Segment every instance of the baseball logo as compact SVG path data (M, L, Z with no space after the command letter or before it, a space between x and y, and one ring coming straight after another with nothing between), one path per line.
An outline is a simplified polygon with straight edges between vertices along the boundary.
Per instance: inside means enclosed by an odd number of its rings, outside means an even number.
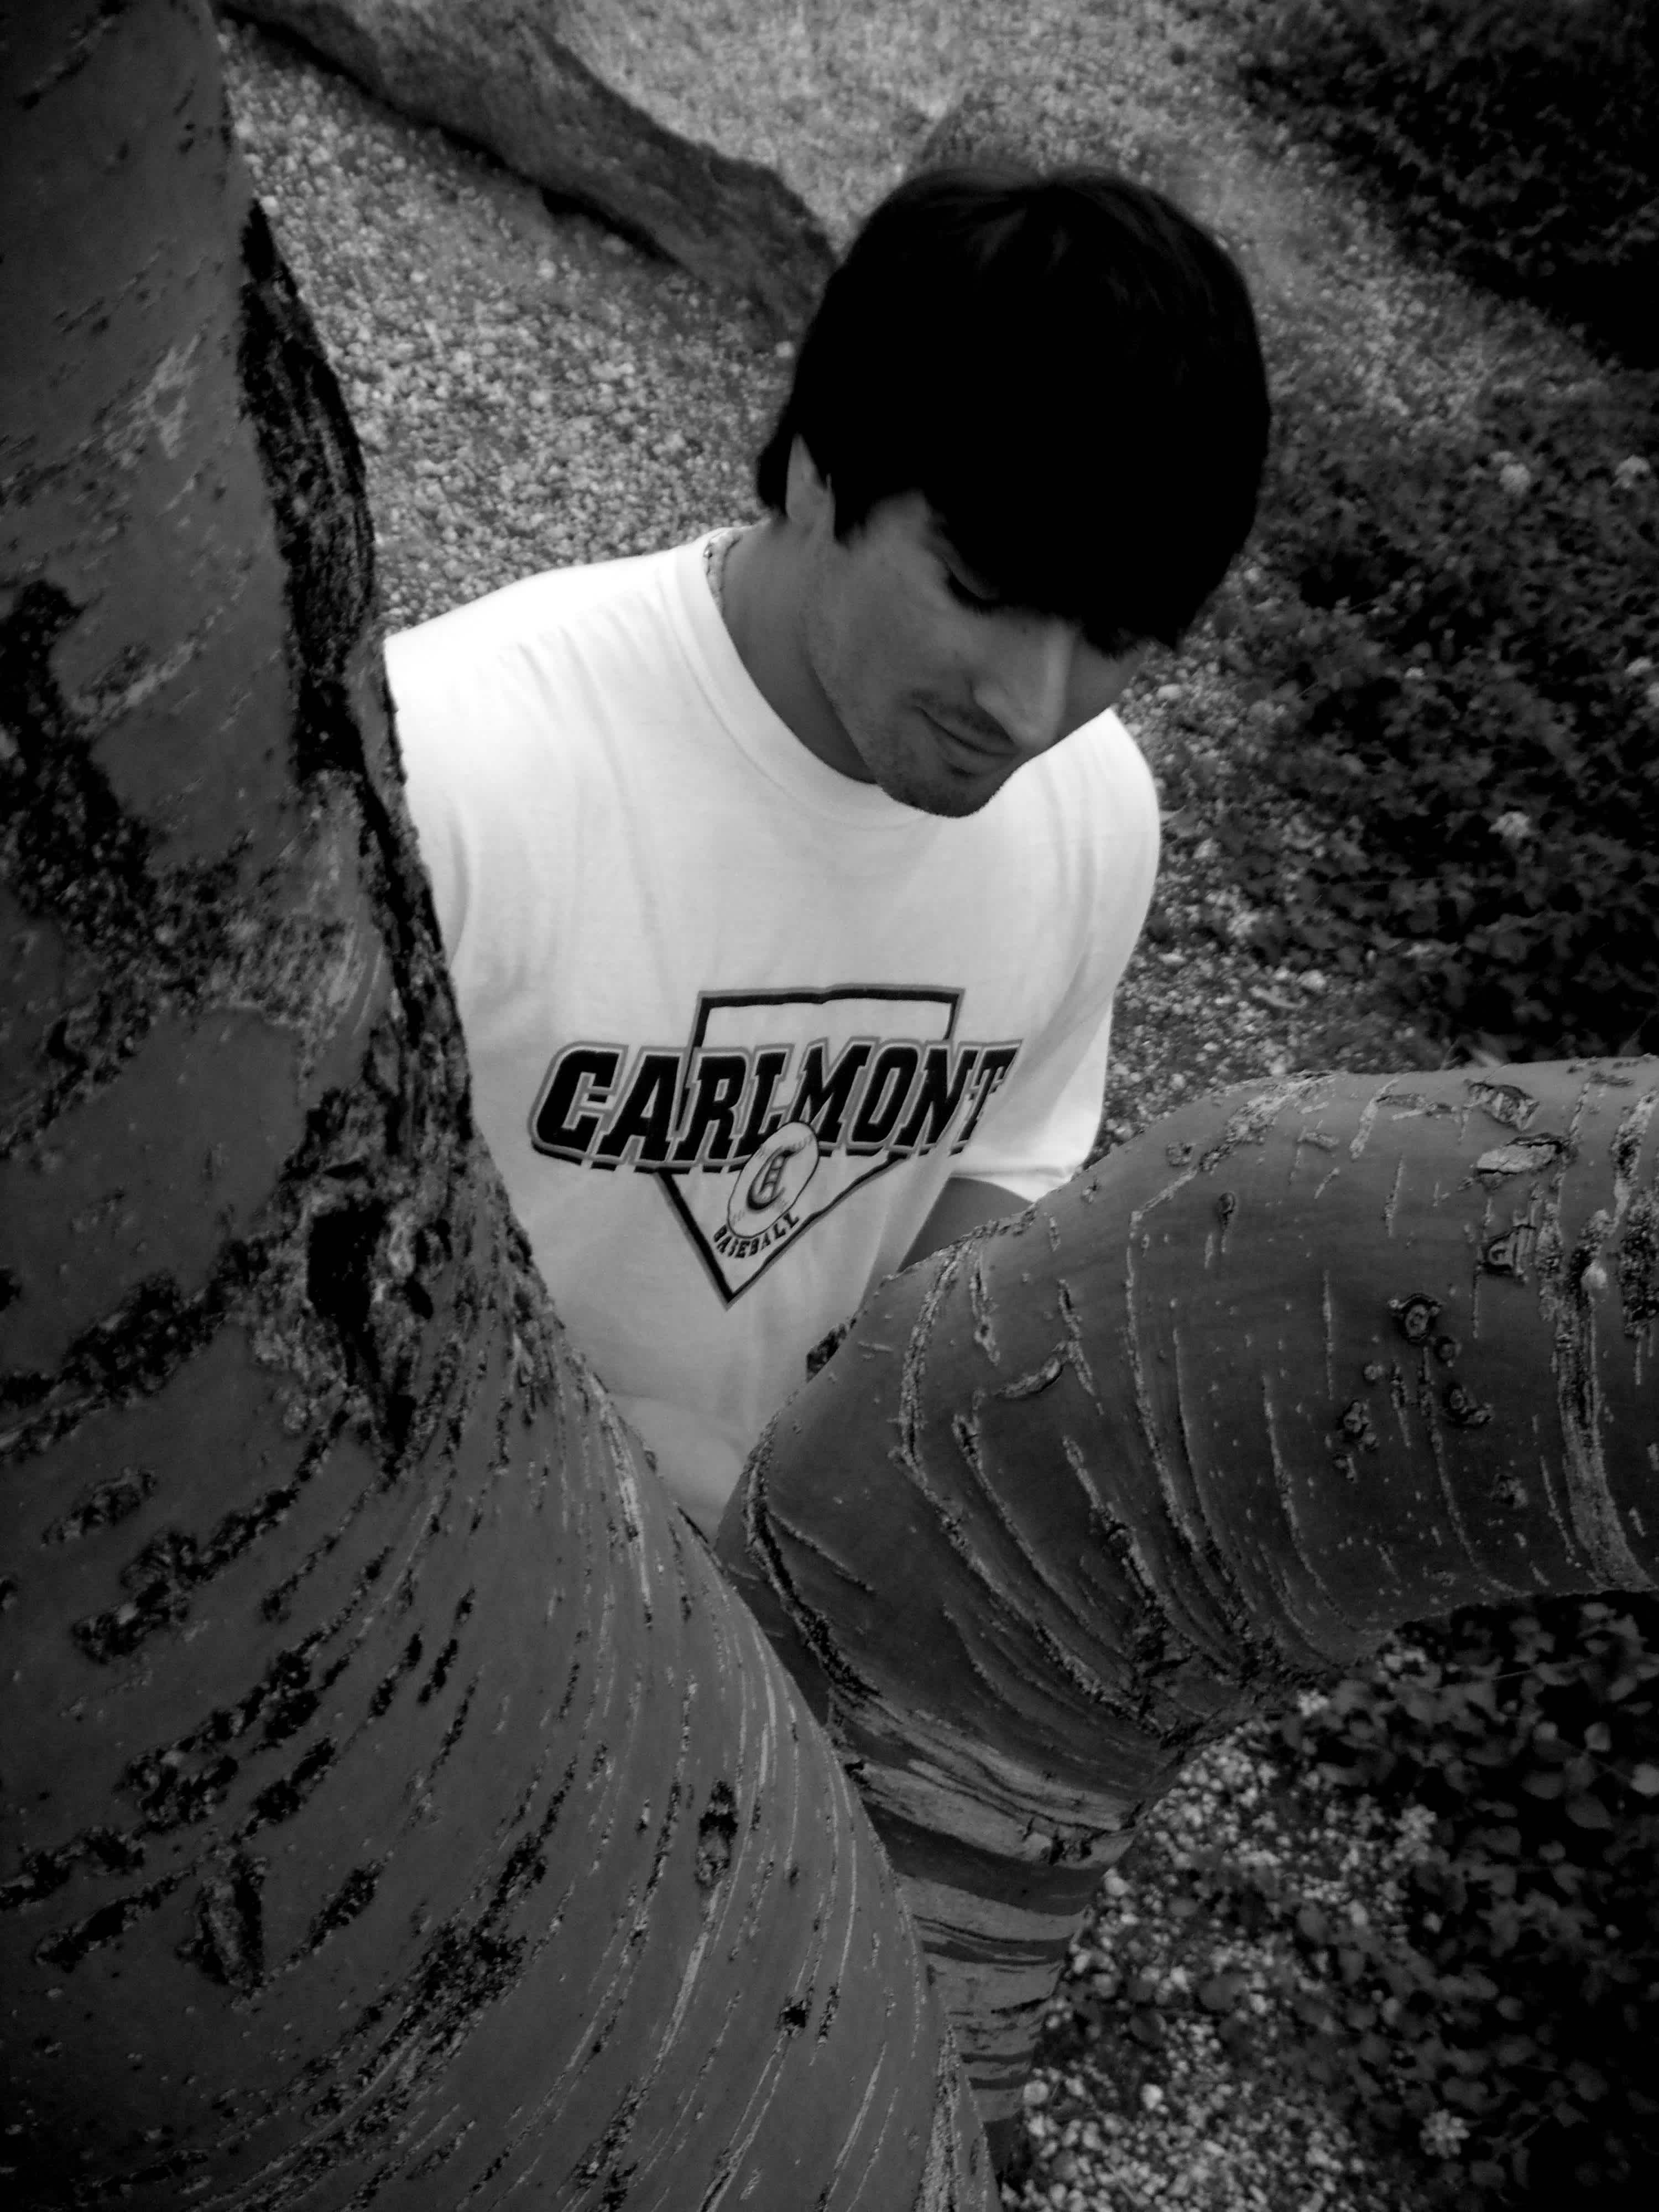
M741 1170L727 1208L727 1219L733 1235L748 1238L763 1234L796 1202L817 1170L819 1157L817 1137L811 1124L796 1120L778 1128Z

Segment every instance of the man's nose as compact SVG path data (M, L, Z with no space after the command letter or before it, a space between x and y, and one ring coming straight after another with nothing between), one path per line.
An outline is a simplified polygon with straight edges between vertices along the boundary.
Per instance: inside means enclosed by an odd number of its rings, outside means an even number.
M972 689L975 705L998 724L1021 751L1036 755L1055 743L1070 728L1067 714L1078 634L1074 626L1058 618L1033 617L1005 624L995 654Z

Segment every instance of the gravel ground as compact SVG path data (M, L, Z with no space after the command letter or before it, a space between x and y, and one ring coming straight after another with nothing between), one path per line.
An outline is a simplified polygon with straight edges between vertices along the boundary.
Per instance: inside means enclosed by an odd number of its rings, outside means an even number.
M1386 1935L1398 1923L1401 1881L1427 1832L1413 1816L1389 1826L1375 1807L1310 1787L1290 1791L1258 1729L1211 1747L1148 1817L1133 1855L1106 1882L1097 1915L1069 1961L1026 2104L1030 2167L1004 2203L1066 2212L1133 2212L1167 2203L1251 2212L1407 2212L1419 2202L1415 2176L1358 2144L1306 2064L1316 2046L1298 2025L1297 2007L1319 1996L1321 1985L1284 1914L1214 1910L1193 1877L1220 1861L1248 1899L1253 1876L1264 1892Z
M434 131L411 125L271 37L232 26L222 33L239 131L260 193L334 360L367 450L387 626L402 626L543 567L650 550L756 514L749 465L786 380L790 348L755 315L576 213L550 214L535 191ZM1273 1935L1218 1929L1182 1905L1182 1873L1194 1846L1270 1857L1291 1887L1338 1911L1386 1916L1413 1838L1311 1790L1286 1796L1255 1732L1206 1753L1149 1820L1064 1982L1028 2107L1029 2172L1006 2191L1008 2204L1085 2212L1176 2204L1227 2212L1413 2212L1423 2177L1378 2167L1293 2061L1300 1966ZM1389 413L1455 414L1490 376L1562 350L1534 322L1404 264L1333 173L1246 120L1218 87L1211 65L1215 16L1200 0L1034 0L1006 10L987 76L1054 122L1056 152L1115 155L1218 204L1219 227L1249 235L1269 342L1281 316L1324 337L1332 373ZM1304 1067L1392 1068L1437 1062L1440 1054L1361 979L1267 969L1241 940L1249 918L1221 864L1212 834L1266 732L1209 625L1176 661L1152 667L1122 708L1160 776L1167 855L1155 921L1122 988L1104 1124L1115 1140L1199 1088ZM1248 562L1236 587L1273 588ZM1456 2155L1443 2131L1424 2155Z

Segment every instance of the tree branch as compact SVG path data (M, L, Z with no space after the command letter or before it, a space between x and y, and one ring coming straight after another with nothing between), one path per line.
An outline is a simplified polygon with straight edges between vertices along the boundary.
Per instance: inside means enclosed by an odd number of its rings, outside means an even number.
M1231 1093L1167 1119L1012 1224L1000 1224L883 1285L830 1363L769 1426L721 1531L720 1552L848 1759L907 1889L988 2118L1012 2108L1056 1974L1098 1878L1195 1747L1371 1650L1391 1627L1472 1602L1653 1585L1659 1556L1659 1175L1656 1061L1384 1078L1316 1076Z

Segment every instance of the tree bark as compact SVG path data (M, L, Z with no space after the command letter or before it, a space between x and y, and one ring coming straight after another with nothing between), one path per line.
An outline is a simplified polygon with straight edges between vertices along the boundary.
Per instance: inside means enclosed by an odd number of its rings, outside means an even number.
M1058 1972L1100 1878L1197 1746L1371 1650L1390 1628L1472 1603L1654 1587L1659 1546L1659 1061L1386 1077L1307 1077L1224 1095L1168 1119L1015 1223L999 1224L884 1285L828 1365L770 1425L721 1528L720 1549L848 1760L908 1894L988 2121L1012 2112Z
M889 1873L824 1742L550 1314L471 1124L459 1032L400 798L371 622L370 539L355 440L314 338L232 155L207 17L193 0L0 0L0 181L10 226L0 279L0 768L4 1061L0 1101L0 1457L6 1466L0 1918L12 2194L27 2205L486 2206L529 2191L552 2205L984 2205L984 2152ZM1395 1622L1504 1594L1653 1586L1659 1210L1653 1062L1443 1078L1307 1079L1192 1109L1036 1211L887 1285L820 1378L773 1425L723 1539L872 1803L994 2116L1008 2111L1068 1938L1138 1815L1200 1742L1368 1648Z
M24 2206L393 2207L986 2206L985 2148L890 1873L827 1744L550 1315L471 1124L460 1040L398 787L372 615L371 539L356 446L333 381L233 153L210 18L195 0L0 0L0 772L4 1054L0 1091L0 1456L5 1465L0 1988L4 1990L7 2201Z

